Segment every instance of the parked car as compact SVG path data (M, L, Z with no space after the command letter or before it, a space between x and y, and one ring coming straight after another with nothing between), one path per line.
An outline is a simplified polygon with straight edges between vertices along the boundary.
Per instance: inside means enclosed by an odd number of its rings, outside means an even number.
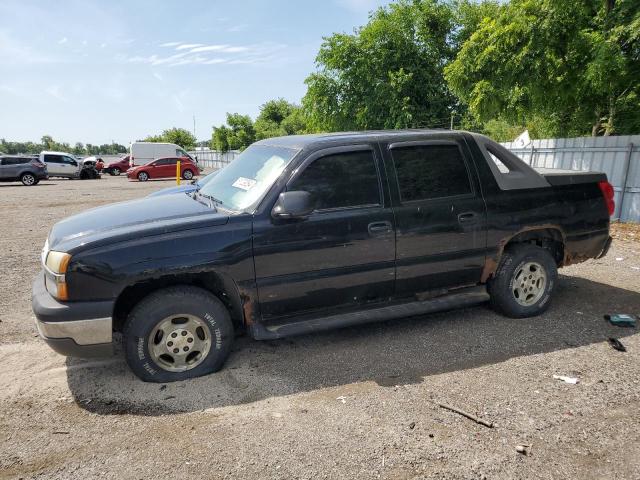
M151 193L148 197L162 196L167 195L178 193L192 193L198 190L208 183L220 170L215 171L197 180L193 180L189 183L167 188Z
M100 172L102 171L104 167L104 163L102 159L102 158L97 157L93 156L89 156L89 157L84 158L81 162L84 167L89 166L93 167L97 170L96 171Z
M181 147L175 144L169 143L147 142L133 142L131 145L131 165L142 165L150 163L157 159L174 157L185 158L189 159L193 163L197 164L197 157L192 157Z
M130 162L130 157L131 156L127 155L115 162L110 163L103 169L104 173L108 173L113 176L118 176L122 173L127 171L131 167Z
M142 182L151 179L155 179L176 177L177 162L181 160L181 177L186 180L190 180L199 174L199 170L197 165L186 158L179 158L174 157L170 158L162 158L147 164L132 168L127 171L127 177L132 180L137 180Z
M81 163L71 154L64 152L44 151L40 153L39 158L40 162L46 164L48 171L49 177L57 177L74 179L79 178L82 167Z
M145 381L166 382L200 376L220 369L229 354L236 332L247 331L254 339L270 339L471 305L488 300L499 313L516 318L539 315L548 308L557 280L557 268L605 255L610 247L609 220L614 210L613 190L605 174L589 172L537 172L500 145L483 136L464 132L419 130L311 135L270 138L253 144L193 195L178 194L150 197L102 207L64 219L52 228L42 254L44 270L34 280L32 302L40 334L55 351L71 356L93 356L111 353L114 331L122 333L125 358L135 374Z
M48 174L46 165L31 156L0 155L0 181L5 182L21 181L26 186L31 186L36 185L41 180L48 179Z

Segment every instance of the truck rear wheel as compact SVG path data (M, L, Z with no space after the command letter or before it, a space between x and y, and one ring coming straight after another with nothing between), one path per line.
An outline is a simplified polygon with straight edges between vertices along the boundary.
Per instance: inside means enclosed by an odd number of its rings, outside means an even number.
M132 311L128 317L123 330L125 357L132 371L143 381L164 383L202 376L219 370L229 355L234 338L234 330L228 311L216 297L205 290L189 286L177 286L159 290L145 297Z
M520 244L506 249L503 254L498 268L493 278L489 281L488 288L493 308L501 313L513 318L524 318L538 315L544 312L549 306L551 297L557 278L557 265L551 253L545 249L531 244Z

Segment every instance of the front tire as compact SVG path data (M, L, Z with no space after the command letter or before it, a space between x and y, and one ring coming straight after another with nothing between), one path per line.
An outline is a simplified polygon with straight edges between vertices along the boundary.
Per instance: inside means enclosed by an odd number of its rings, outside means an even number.
M147 296L132 310L124 326L123 335L125 358L131 369L141 380L149 382L168 382L184 380L212 373L220 369L229 355L234 338L234 329L228 311L216 297L207 291L196 287L186 286L177 286L159 290Z
M183 179L187 180L191 180L193 177L194 176L192 171L188 169L185 169L183 173Z
M548 308L557 278L557 265L551 253L546 249L531 244L519 244L504 251L498 268L493 278L489 281L488 288L492 306L496 311L513 318L522 318L535 316L541 314Z
M111 169L110 174L113 176L119 176L121 174L121 170L117 167L115 167Z
M149 175L145 172L140 172L137 176L137 177L140 182L144 182L148 180L149 179Z

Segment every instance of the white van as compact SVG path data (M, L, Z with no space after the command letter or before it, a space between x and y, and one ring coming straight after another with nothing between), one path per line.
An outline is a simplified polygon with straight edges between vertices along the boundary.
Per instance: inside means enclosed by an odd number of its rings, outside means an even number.
M190 155L181 147L175 144L169 143L141 142L132 142L130 151L131 155L129 160L131 166L137 166L149 163L157 159L171 157L175 158L184 157L189 157L197 166L197 158L194 158Z

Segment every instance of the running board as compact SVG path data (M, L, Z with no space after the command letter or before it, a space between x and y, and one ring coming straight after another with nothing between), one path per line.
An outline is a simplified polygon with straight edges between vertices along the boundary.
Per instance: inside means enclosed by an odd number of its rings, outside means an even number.
M266 326L260 323L251 324L250 333L255 340L269 340L356 325L430 313L475 305L487 301L489 297L485 286L481 285L458 290L445 295L427 300L386 306L353 312L333 315L277 325Z

